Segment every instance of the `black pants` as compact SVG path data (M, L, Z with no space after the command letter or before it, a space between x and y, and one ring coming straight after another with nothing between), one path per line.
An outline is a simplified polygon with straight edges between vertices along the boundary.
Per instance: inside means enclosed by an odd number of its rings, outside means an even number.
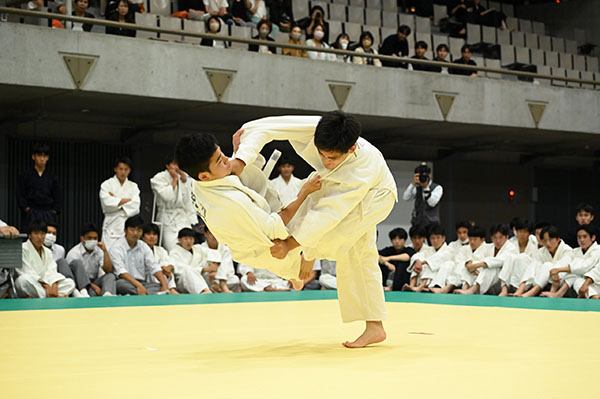
M36 209L32 207L28 212L22 212L21 223L21 227L22 231L28 231L31 223L35 220L40 220L46 222L46 223L50 222L57 223L57 215L50 210L42 210Z

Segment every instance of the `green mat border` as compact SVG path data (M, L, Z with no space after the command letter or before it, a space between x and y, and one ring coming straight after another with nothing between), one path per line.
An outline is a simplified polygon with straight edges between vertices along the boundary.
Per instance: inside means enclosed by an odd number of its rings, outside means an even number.
M337 300L337 291L322 291L247 293L200 295L176 295L124 296L82 298L11 299L0 300L0 311L44 310L123 307L148 306L188 305L207 304L242 303L297 301L322 300ZM386 302L433 304L463 306L475 306L526 309L570 311L585 311L600 312L600 300L564 298L518 298L477 295L436 294L404 292L386 292Z

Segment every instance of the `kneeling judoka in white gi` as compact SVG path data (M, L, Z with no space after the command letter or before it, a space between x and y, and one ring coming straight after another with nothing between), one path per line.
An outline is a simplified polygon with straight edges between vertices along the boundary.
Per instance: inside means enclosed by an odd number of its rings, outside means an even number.
M509 256L505 261L500 272L499 277L502 287L499 296L506 296L518 288L522 280L522 278L528 267L533 261L539 248L537 237L531 234L532 227L527 221L520 218L516 218L511 222L515 232L514 240L510 239L509 242L513 243L518 250L518 255Z
M275 239L286 239L289 235L286 226L309 195L322 187L319 175L307 180L299 193L297 198L280 211L281 204L277 197L269 196L270 204L265 197L270 191L267 178L260 169L264 160L246 169L240 159L229 160L222 152L214 136L209 134L194 134L183 137L177 144L175 152L179 167L195 179L192 186L192 202L198 214L218 241L228 246L237 262L261 268L266 268L292 283L296 289L303 289L299 271L303 261L299 248L283 259L276 259L271 256L270 249ZM234 151L239 143L239 133L234 138ZM257 192L243 183L242 179L255 188ZM310 262L311 268L314 262Z
M411 276L410 283L404 285L403 290L409 290L415 292L427 291L430 284L442 266L445 270L451 264L455 254L454 249L446 244L446 238L444 229L439 225L432 225L429 232L429 241L434 248L435 252L428 256L424 256L418 253L411 258L411 263L407 270L411 272Z
M529 265L522 278L521 284L513 296L518 296L528 297L537 296L550 281L549 270L559 265L563 258L568 262L572 249L560 237L559 229L553 226L548 226L541 231L540 235L543 239L544 247L540 248L530 265Z
M491 246L487 257L484 258L482 262L472 263L464 268L468 273L470 278L476 277L470 288L466 289L455 290L454 293L461 294L498 294L500 289L498 276L503 265L508 257L518 254L517 249L508 239L509 229L506 225L500 224L492 227L490 231L493 244L493 249Z
M246 165L252 164L265 144L274 140L288 140L298 154L322 176L323 187L308 198L288 227L290 231L290 237L276 242L272 250L273 257L282 258L290 251L302 247L306 259L328 259L336 262L338 296L343 322L362 320L366 322L365 332L353 342L345 342L344 346L355 348L382 341L387 337L382 322L386 317L386 313L381 271L378 264L379 257L376 245L376 225L388 216L397 200L397 189L392 175L380 151L367 141L360 137L361 127L357 119L340 111L327 112L323 117L313 116L294 116L270 117L246 123L241 129L241 143L235 157ZM301 279L311 274L313 266L312 261L302 265Z
M549 276L552 281L552 286L550 291L543 292L540 296L551 297L563 297L573 286L578 292L584 282L584 276L600 263L600 247L596 242L596 229L589 224L578 226L576 232L579 247L574 249L569 256L564 257L560 262L548 271ZM576 287L577 280L579 280Z

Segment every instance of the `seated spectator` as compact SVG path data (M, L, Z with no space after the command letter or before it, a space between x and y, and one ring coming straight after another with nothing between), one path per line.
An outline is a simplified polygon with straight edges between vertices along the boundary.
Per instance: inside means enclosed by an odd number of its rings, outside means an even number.
M398 32L385 38L379 52L380 54L398 57L406 57L409 55L409 51L407 39L411 32L410 27L403 25L398 28ZM398 67L407 68L407 64L404 62L398 62L382 61L382 65L388 67Z
M366 31L361 34L358 47L354 50L359 53L378 54L378 52L372 47L374 40L373 36L370 32ZM382 65L381 60L374 58L354 56L353 61L354 64L365 65L373 65L377 67L381 67Z
M143 2L136 2L136 0L127 0L128 8L133 17L137 13L144 13L145 11ZM107 19L111 16L113 12L117 10L120 0L109 0L106 6L104 14Z
M155 294L168 291L168 285L161 269L148 245L140 240L143 230L144 220L139 216L134 216L127 219L125 223L125 236L117 240L109 249L109 254L113 264L114 272L118 276L117 285L117 293L121 295L142 295ZM153 282L151 278L152 276L156 277L160 283Z
M0 299L8 298L9 294L10 280L9 270L3 267L0 271ZM10 226L0 219L0 235L3 235L5 239L17 238L20 233L14 226Z
M203 275L205 273L216 273L219 267L217 263L208 261L206 251L198 244L194 244L195 240L195 234L193 230L189 228L182 228L178 234L178 244L169 252L170 261L174 266L174 272L178 291L191 294L209 294L211 292Z
M277 166L280 175L269 181L270 186L278 193L283 205L286 205L293 201L297 198L298 194L302 188L304 181L294 176L295 167L292 161L287 156L283 155L280 159Z
M238 271L241 275L240 283L243 291L248 292L279 291L289 291L291 290L289 282L281 278L267 269L257 269L245 264L239 263L238 266Z
M240 288L240 282L239 278L235 273L231 251L229 249L226 245L219 243L215 236L210 231L207 226L203 226L203 231L206 241L200 245L207 253L210 251L215 251L219 253L220 260L216 271L205 276L213 292L221 292L226 293L239 292Z
M172 265L167 250L158 245L157 246L160 232L159 228L156 224L150 223L144 225L141 240L148 245L152 252L156 261L159 265L167 282L170 294L180 294L176 289L176 283L174 273L174 265ZM151 281L158 283L159 281L153 276Z
M302 45L306 45L301 39L302 35L302 31L299 25L295 25L290 28L289 40L285 43L289 44ZM307 57L307 54L306 50L294 49L282 48L282 55L292 56L297 57Z
M445 44L441 44L437 46L436 51L436 56L433 60L440 62L444 62L449 63L448 57L449 51L449 47ZM430 67L430 68L432 72L436 72L444 74L448 74L448 68L446 67L437 67L433 66L435 67Z
M296 22L305 30L307 40L313 38L317 26L321 26L321 30L323 31L323 36L318 40L328 43L329 41L329 24L325 20L325 13L322 7L318 5L316 5L311 8L309 16L301 19Z
M427 43L423 41L418 41L415 45L415 55L411 57L412 59L429 60L425 57L428 47ZM424 71L435 72L434 67L418 64L409 64L408 70Z
M531 240L531 227L527 221L521 218L515 218L511 223L515 232L515 236L509 240L518 250L518 255L513 256L506 259L500 272L499 277L501 284L501 289L500 296L505 296L517 289L520 285L524 273L529 265L533 262L538 250L538 245L534 235Z
M64 259L65 255L65 251L64 247L56 243L57 237L57 232L58 224L54 222L47 222L47 232L45 237L44 244L47 248L51 250L54 262L60 259Z
M324 259L320 260L321 273L319 277L319 282L323 289L328 289L337 290L337 285L336 262Z
M81 297L98 296L109 296L116 295L116 278L113 272L113 266L106 247L103 243L98 241L99 235L99 230L94 224L85 224L80 231L80 243L73 247L67 254L66 261L73 272L82 268L85 272L82 279L76 282Z
M250 13L248 8L246 4L246 0L230 0L229 12L235 24L239 26L245 26L252 27L256 24L252 22Z
M502 12L493 8L487 9L481 5L481 0L474 0L472 5L475 22L480 25L490 26L504 30L508 29L506 22L507 16Z
M598 241L600 234L597 227L593 223L595 216L595 212L594 208L590 205L585 203L579 203L576 208L576 226L568 231L564 239L565 243L573 248L577 246L577 231L581 226L586 225L591 225L594 230L596 230L595 236Z
M466 22L475 23L476 16L473 12L472 1L470 0L450 0L447 5L447 12L449 16L454 18L462 27L456 34L462 36L466 35Z
M269 19L283 32L290 32L292 27L294 24L294 19L292 5L292 0L271 0L269 7Z
M117 6L110 14L106 14L106 19L109 20L124 23L135 23L134 17L134 13L130 7L130 3L126 0L118 0L118 2L115 2ZM108 27L108 25L105 29L106 34L110 34L123 36L134 37L136 36L136 30L123 28L119 27Z
M340 50L348 50L350 43L350 37L346 33L342 33L337 36L335 43L331 47ZM352 63L352 57L348 55L336 55L336 61L348 63Z
M206 21L206 27L207 33L215 34L219 34L222 28L221 21L218 17L212 16ZM228 48L226 41L208 39L203 37L200 44L203 46L207 46L217 48Z
M459 221L455 226L456 234L458 239L448 244L453 250L458 251L462 247L466 247L469 243L469 237L468 233L471 226L469 222L465 221Z
M323 25L317 24L314 28L312 38L307 40L306 45L310 47L323 48L329 48L328 44L323 40L325 35L325 31ZM337 55L323 52L309 51L307 56L312 59L319 60L336 61L336 56Z
M89 13L87 10L89 6L88 0L76 0L73 2L73 6L72 14L73 16L89 18L95 18L93 14ZM75 30L84 31L88 32L92 30L93 24L84 24L72 22L72 29Z
M248 8L250 16L252 22L256 24L263 20L267 20L268 17L266 5L264 0L246 0L246 7ZM270 28L273 29L273 27Z
M73 280L67 278L58 272L56 263L52 258L52 254L50 250L43 245L47 229L46 223L35 219L30 226L28 236L28 240L22 244L22 267L15 269L18 276L15 282L15 287L19 297L33 297L37 298L54 297L66 297L70 295L75 288L75 284Z
M407 270L411 257L416 253L414 249L410 247L404 247L408 237L407 231L402 228L396 228L389 232L389 236L392 246L387 247L379 251L379 264L382 271L382 277L383 285L387 287L387 281L390 273L393 273L393 282L391 290L396 291L400 291L404 285L410 283L410 274Z
M203 0L206 11L204 15L204 19L208 19L212 16L217 17L224 21L227 21L231 19L231 15L228 13L228 9L229 5L227 0Z
M454 61L455 64L460 64L471 65L476 66L477 64L471 59L472 55L471 49L469 45L466 44L461 47L461 51L462 57ZM477 77L477 71L473 70L474 71L463 69L450 68L449 71L450 74L460 75L473 77Z
M260 33L252 38L254 39L273 42L276 41L269 36L272 30L272 25L270 21L266 20L261 20L257 25L257 30ZM250 44L248 46L248 51L257 52L267 54L276 54L276 47L271 46Z

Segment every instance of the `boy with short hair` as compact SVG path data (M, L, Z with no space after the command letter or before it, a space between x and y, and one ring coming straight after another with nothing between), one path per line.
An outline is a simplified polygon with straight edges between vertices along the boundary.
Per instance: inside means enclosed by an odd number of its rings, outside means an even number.
M211 291L203 275L205 273L215 273L218 267L214 260L209 260L206 252L199 244L195 244L195 234L193 230L189 228L184 228L179 231L177 236L178 242L176 246L169 252L170 262L175 267L173 272L177 283L178 290L185 293L194 294L209 294Z
M379 263L383 277L382 281L385 287L390 272L394 272L393 283L391 289L393 291L400 291L404 285L410 281L410 275L407 271L411 257L416 253L414 249L410 247L404 247L408 236L407 231L399 227L389 231L389 236L392 246L383 249L379 251Z
M564 239L565 243L574 249L577 245L578 247L577 232L580 226L586 225L590 225L595 232L596 239L600 239L600 234L598 234L598 228L592 223L595 219L595 211L593 207L589 204L583 203L579 203L576 208L576 226L568 231Z
M169 293L176 295L180 293L176 289L176 285L174 273L174 267L171 263L168 252L162 247L158 245L160 230L157 224L152 223L148 223L143 226L143 230L141 240L148 245L152 252L156 261L159 265L167 282ZM150 279L154 282L159 282L154 276Z
M274 190L279 194L282 204L286 205L296 199L298 194L302 187L303 181L294 176L293 172L295 167L291 160L284 155L280 159L278 165L279 176L271 180L270 183Z
M519 286L524 273L535 257L538 250L537 238L531 234L531 227L527 220L516 218L511 221L511 226L515 232L515 236L508 240L518 249L518 254L507 258L504 263L498 277L501 282L501 291L499 296L506 296L512 291L516 290Z

